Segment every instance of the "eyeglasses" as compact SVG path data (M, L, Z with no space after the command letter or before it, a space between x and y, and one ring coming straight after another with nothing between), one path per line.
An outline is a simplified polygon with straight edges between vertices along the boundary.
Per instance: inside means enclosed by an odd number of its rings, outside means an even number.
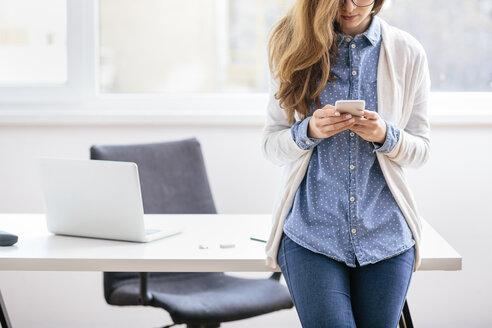
M375 3L375 0L351 0L354 5L358 7L367 7ZM339 0L339 7L343 7L345 4L346 0Z

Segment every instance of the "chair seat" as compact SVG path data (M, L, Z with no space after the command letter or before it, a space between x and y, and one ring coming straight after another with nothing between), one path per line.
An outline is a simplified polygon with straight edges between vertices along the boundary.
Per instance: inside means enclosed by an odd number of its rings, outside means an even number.
M162 308L168 311L175 323L202 324L223 322L243 319L283 309L291 308L293 304L287 288L273 279L249 279L230 276L222 273L178 273L162 275L156 274L149 279L148 289L152 296L152 306ZM112 304L125 305L138 305L139 279L132 279L114 289L110 299Z

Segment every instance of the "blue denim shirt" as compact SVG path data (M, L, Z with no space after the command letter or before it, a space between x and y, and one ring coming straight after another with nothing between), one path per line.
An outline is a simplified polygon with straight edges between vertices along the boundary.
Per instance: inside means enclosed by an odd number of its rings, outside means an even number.
M368 142L348 129L326 139L307 138L307 129L310 117L296 123L291 128L292 137L298 146L303 149L314 148L306 174L296 193L292 208L286 219L284 231L293 241L308 249L345 263L350 267L356 267L356 260L362 265L373 263L399 254L411 248L415 243L407 223L387 185L375 153L392 151L399 138L400 130L386 120L387 134L384 144ZM340 35L339 54L332 71L336 77L336 81L328 83L320 96L322 106L329 104L334 105L335 101L345 99L362 99L366 101L366 109L377 111L377 72L381 41L381 29L379 19L375 16L366 32L355 37Z

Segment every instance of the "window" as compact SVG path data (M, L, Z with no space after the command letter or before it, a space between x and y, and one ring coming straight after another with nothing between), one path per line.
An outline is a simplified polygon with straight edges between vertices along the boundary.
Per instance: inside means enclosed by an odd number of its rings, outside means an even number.
M387 0L380 15L390 23L408 32L417 38L425 48L428 57L433 91L469 91L492 92L492 0L415 0L411 1L401 0Z
M93 33L95 21L92 1L66 0L0 0L0 103L10 110L18 110L30 107L39 109L48 103L51 109L54 104L81 101L87 98L91 91L94 75L94 40Z
M282 0L187 0L155 0L141 1L101 0L101 88L103 92L130 93L163 93L186 92L212 93L235 92L263 92L267 91L266 37L272 25L294 1ZM428 55L433 91L492 91L492 63L490 59L492 36L492 2L488 0L445 0L425 1L386 0L381 16L393 25L411 33L424 45Z
M219 93L242 92L263 92L267 90L268 77L266 51L267 35L271 27L293 1L283 0L149 0L145 1L123 0L100 0L100 84L102 93Z
M108 109L160 113L165 116L171 113L187 113L201 111L202 118L212 112L222 111L215 118L233 109L241 115L264 115L268 86L268 71L266 51L267 36L273 25L296 0L289 0L48 0L0 0L0 106L8 104L12 110L41 108L96 113ZM387 0L380 15L391 24L411 33L422 43L428 55L432 80L431 113L462 113L462 108L492 116L492 63L490 59L492 36L492 2L488 0Z
M0 0L0 84L31 84L64 83L67 79L66 16L66 5L65 0L46 0L42 1L30 0Z

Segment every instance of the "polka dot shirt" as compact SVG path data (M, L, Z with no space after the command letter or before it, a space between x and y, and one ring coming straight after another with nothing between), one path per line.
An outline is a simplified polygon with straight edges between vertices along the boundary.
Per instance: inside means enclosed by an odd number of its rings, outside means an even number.
M356 259L361 266L379 261L399 254L411 248L415 243L407 223L387 185L376 156L376 152L388 152L393 149L400 135L399 129L386 120L387 136L383 144L368 142L348 129L326 139L307 138L307 127L311 117L295 123L291 129L292 138L301 149L313 149L312 156L305 176L296 193L293 204L284 226L284 231L293 241L306 248L344 263L350 267L356 267ZM340 35L339 56L332 70L336 77L336 81L328 83L320 97L322 106L329 104L334 105L335 101L346 99L363 99L366 103L366 109L377 111L377 73L379 54L381 47L381 28L378 18L374 17L368 29L364 33L354 37Z

